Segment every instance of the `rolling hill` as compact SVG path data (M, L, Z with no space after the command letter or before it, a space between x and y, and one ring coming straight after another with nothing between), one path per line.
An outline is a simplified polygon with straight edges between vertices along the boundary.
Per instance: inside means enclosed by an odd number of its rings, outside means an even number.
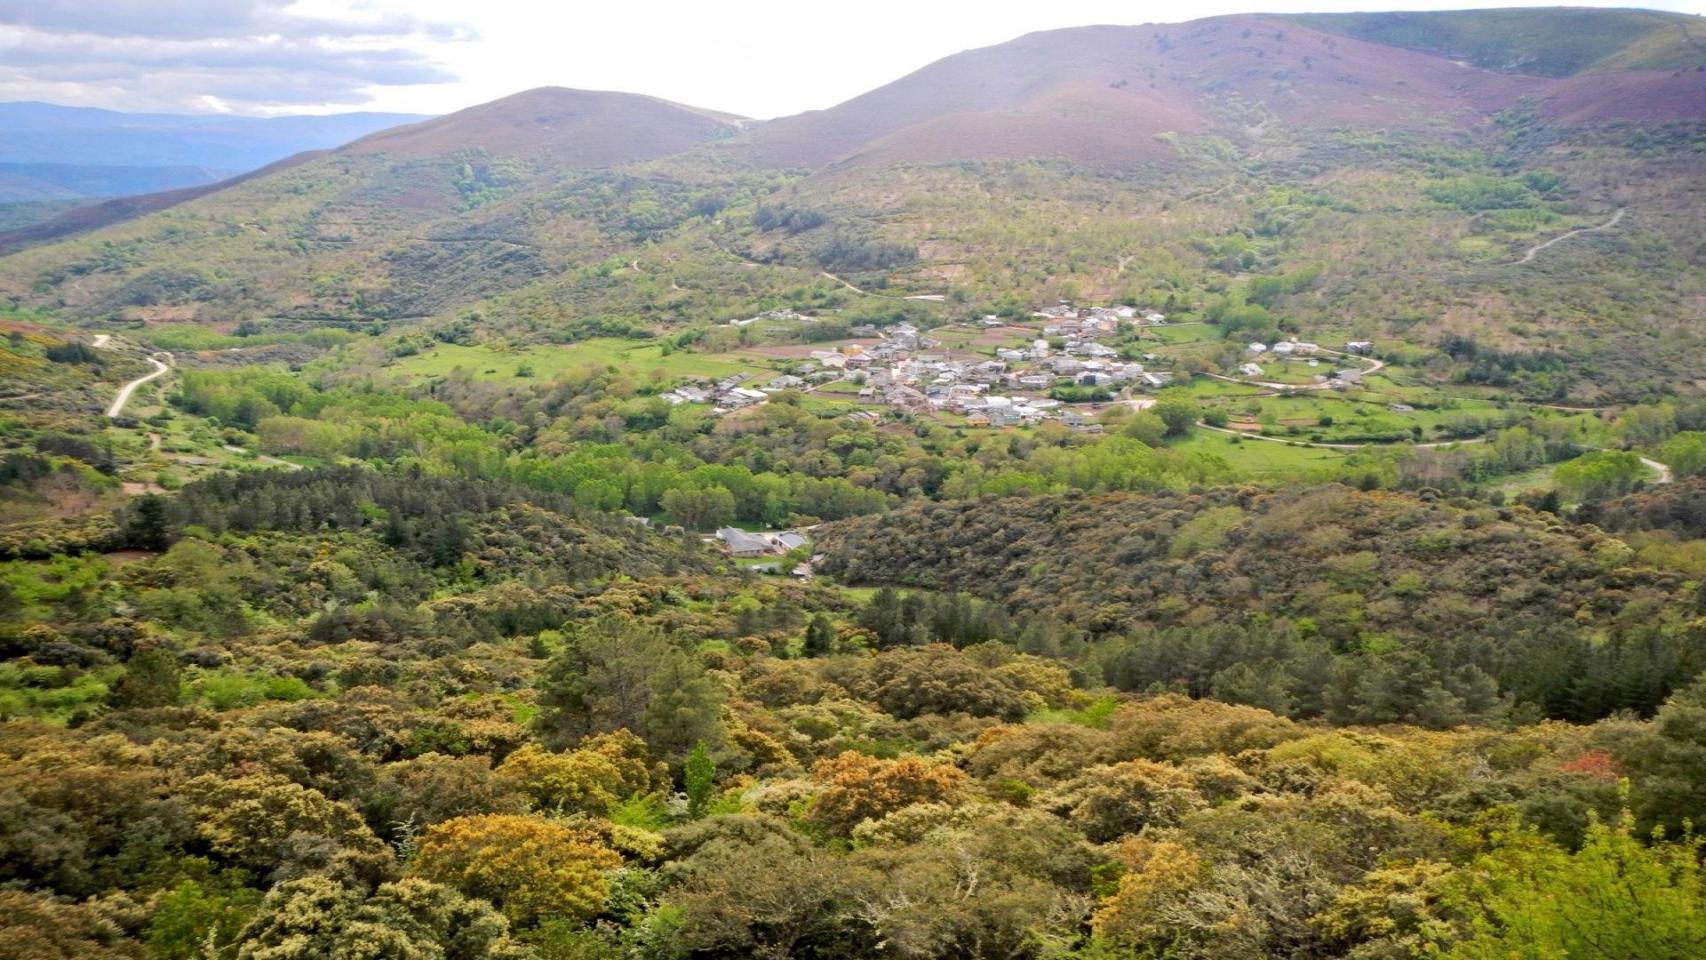
M472 308L531 338L570 323L645 329L716 322L784 296L830 295L825 270L860 287L989 303L1001 298L1154 296L1198 304L1238 292L1250 277L1329 265L1319 282L1275 305L1311 328L1383 333L1433 318L1431 339L1468 338L1503 364L1598 371L1588 380L1687 379L1678 351L1641 351L1641 337L1695 336L1701 295L1694 228L1703 205L1698 144L1706 117L1706 70L1691 69L1692 20L1643 12L1501 12L1379 17L1220 17L1174 25L1094 26L1039 33L949 57L830 109L760 123L634 94L540 88L425 122L388 129L226 184L114 201L0 239L0 294L77 316L164 321L390 322L445 319ZM1621 227L1563 247L1526 270L1507 269L1527 248L1623 208Z
M1262 17L1226 17L1175 25L1096 26L1032 34L1001 45L957 54L835 108L772 122L755 131L751 144L759 161L808 167L856 158L936 162L1003 157L1055 156L1099 166L1129 166L1131 159L1165 155L1170 149L1154 138L1167 132L1190 134L1258 127L1267 119L1304 126L1411 124L1439 119L1473 121L1542 89L1538 83L1460 67L1440 58L1331 36Z
M737 130L744 118L633 94L548 87L530 90L435 119L388 129L364 137L343 148L350 153L416 157L442 155L474 146L493 154L541 160L569 168L604 167L674 155Z
M1443 16L1390 15L1399 19L1221 17L1181 24L1088 27L1031 34L1007 43L952 56L836 107L771 122L755 130L746 147L759 163L812 167L849 160L947 162L987 158L1060 157L1095 166L1123 167L1170 152L1157 135L1262 130L1269 122L1307 128L1358 126L1423 128L1478 123L1525 100L1537 101L1548 114L1574 124L1631 118L1647 121L1698 118L1706 111L1706 75L1672 74L1705 58L1694 45L1676 56L1651 54L1652 35L1689 37L1690 17L1599 11L1586 19L1564 10L1567 26L1544 38L1516 27L1547 20L1548 11L1498 11L1478 37L1472 64L1451 52L1480 13ZM1589 60L1619 72L1578 83L1564 67ZM1534 63L1550 68L1544 76L1525 75L1493 64ZM1576 33L1610 26L1582 53ZM1532 51L1545 49L1551 58L1537 61ZM1553 42L1569 48L1554 55Z

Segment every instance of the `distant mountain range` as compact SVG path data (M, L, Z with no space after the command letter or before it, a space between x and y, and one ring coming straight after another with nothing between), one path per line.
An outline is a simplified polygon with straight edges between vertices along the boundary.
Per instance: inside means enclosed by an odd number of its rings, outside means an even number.
M331 148L380 129L425 119L417 114L361 113L263 118L210 115L136 114L33 102L0 103L0 206L37 205L51 209L99 198L120 197L208 185L267 165L303 151Z

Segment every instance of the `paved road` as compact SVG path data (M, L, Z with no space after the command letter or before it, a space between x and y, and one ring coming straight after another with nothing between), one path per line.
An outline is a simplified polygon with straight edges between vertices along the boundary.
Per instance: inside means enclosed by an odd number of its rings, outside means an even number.
M1596 226L1589 227L1572 230L1550 240L1531 247L1515 264L1525 264L1531 262L1538 253L1560 242L1582 234L1609 229L1615 226L1624 216L1626 209L1620 206L1609 220Z
M109 418L118 418L135 390L144 384L162 376L170 370L169 364L161 361L158 357L163 356L169 360L173 356L169 353L164 352L147 358L149 363L153 364L156 369L152 372L123 385L120 389L114 401L105 414Z

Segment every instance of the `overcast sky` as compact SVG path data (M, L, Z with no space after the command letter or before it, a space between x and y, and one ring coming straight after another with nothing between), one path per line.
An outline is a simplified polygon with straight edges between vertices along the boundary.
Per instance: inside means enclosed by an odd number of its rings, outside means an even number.
M600 2L565 0L0 0L0 100L34 100L126 110L263 114L383 110L441 114L535 86L552 85L637 92L760 118L826 108L959 50L999 43L1030 31L1086 24L1172 22L1225 13L1548 5L1523 1L1382 3L1377 0L1124 0L978 0L854 0L833 4L803 0ZM1643 6L1696 14L1706 13L1706 0L1656 0Z

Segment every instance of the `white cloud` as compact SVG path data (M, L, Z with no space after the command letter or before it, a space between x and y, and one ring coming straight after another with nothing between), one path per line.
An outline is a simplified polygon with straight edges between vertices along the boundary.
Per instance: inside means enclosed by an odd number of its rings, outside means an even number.
M210 111L281 112L313 105L353 106L370 102L374 90L410 85L447 83L457 79L434 51L478 36L472 28L448 18L429 18L368 5L348 6L324 16L304 11L289 0L0 0L0 99L35 99L111 108Z

